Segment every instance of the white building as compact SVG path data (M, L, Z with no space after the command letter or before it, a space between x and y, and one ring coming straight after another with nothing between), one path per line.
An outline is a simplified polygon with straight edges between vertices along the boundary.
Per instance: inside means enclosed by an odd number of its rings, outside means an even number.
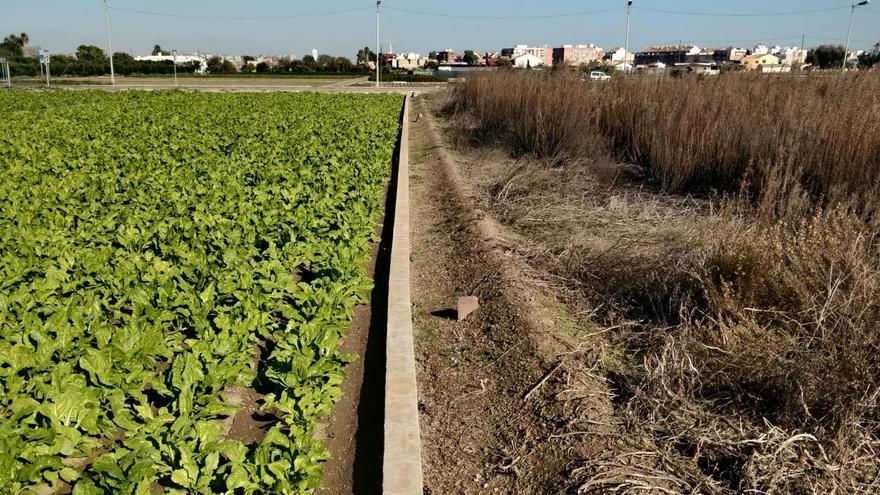
M423 67L428 60L417 53L404 53L402 54L398 54L394 60L392 60L392 67L400 69L412 70Z
M874 48L873 53L876 55L880 54L880 41L878 41L874 46Z
M609 52L610 56L610 61L613 63L619 63L626 62L631 64L635 61L635 56L633 52L628 52L622 47L618 47L613 49Z
M530 53L526 53L518 56L513 59L513 63L515 67L522 68L533 68L542 67L544 64L544 59L534 55Z
M203 57L199 55L192 55L178 54L176 57L172 55L154 55L135 57L135 61L163 62L162 61L176 61L177 64L194 63L198 64L199 68L195 72L202 74L207 71L207 60Z
M770 53L780 58L781 62L786 65L798 65L806 63L807 54L807 50L796 47L787 47L774 47Z
M789 65L764 65L762 64L757 67L756 71L759 73L789 73L792 71L792 67Z
M553 64L553 48L548 45L531 46L523 44L518 44L511 48L503 48L501 54L502 56L513 60L523 55L529 54L541 59L541 65L545 65L549 66Z

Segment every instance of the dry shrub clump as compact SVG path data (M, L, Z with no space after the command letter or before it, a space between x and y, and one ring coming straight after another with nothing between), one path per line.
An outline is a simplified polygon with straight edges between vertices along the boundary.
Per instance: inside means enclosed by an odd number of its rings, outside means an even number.
M880 151L880 115L876 75L828 78L758 78L737 75L706 79L626 79L606 84L588 84L568 74L538 75L503 71L458 85L449 107L472 126L478 138L510 142L516 152L541 157L555 166L590 167L588 157L617 157L636 163L653 175L668 192L727 191L705 198L699 213L681 216L671 205L667 218L645 227L641 215L632 214L629 227L609 219L609 204L618 200L611 188L590 187L584 194L598 197L581 203L583 233L571 232L565 243L545 234L533 237L551 245L533 261L594 305L596 318L619 331L609 338L639 365L610 364L607 369L628 436L611 451L574 471L580 493L880 493L880 222L876 213ZM493 200L508 212L527 211L506 205L554 196L544 174L513 171L502 178ZM542 182L527 182L530 176L545 177Z

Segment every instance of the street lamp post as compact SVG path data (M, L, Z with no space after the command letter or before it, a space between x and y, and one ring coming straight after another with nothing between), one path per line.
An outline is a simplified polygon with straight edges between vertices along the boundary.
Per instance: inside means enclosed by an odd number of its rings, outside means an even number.
M177 79L176 64L177 51L175 48L173 51L172 49L173 64L174 84L175 87L179 86L178 85Z
M870 0L864 0L856 4L851 4L851 14L849 22L849 26L843 58L842 70L845 74L848 60L849 47L850 43L854 14L857 7L869 5Z
M630 66L627 61L627 59L629 52L630 21L632 7L632 0L628 0L627 5L627 18L626 25L625 50L623 63L624 63L625 72L630 72Z
M109 8L106 0L104 0L105 12L106 25L107 29L108 43L110 66L111 85L115 85L115 76L111 35L109 13Z
M380 58L381 54L379 26L379 9L381 4L381 0L376 0L376 45L377 49L376 56L376 88L379 88L380 80Z

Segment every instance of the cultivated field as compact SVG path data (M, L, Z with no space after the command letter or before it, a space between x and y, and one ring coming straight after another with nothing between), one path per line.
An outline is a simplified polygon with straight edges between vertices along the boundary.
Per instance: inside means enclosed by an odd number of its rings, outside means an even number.
M880 258L878 213L880 185L880 80L876 74L829 78L755 77L733 74L712 78L618 78L608 83L590 83L570 74L503 71L458 84L445 104L446 132L475 192L475 200L510 230L510 250L526 262L541 285L577 317L581 342L574 351L561 350L553 381L561 382L548 407L569 408L543 438L580 440L576 443L560 443L560 452L577 453L561 483L580 493L872 493L880 489ZM600 397L611 397L613 415L603 416ZM598 377L601 387L581 387Z
M402 98L396 95L230 94L63 92L8 91L0 93L0 347L0 487L1 493L279 493L296 494L321 485L321 463L329 454L315 437L316 426L339 397L344 364L355 358L338 351L357 304L364 302L373 282L365 275L389 176Z

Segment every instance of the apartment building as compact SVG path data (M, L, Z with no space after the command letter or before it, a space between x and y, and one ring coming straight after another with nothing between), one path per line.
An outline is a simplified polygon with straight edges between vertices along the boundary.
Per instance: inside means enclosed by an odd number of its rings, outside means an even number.
M673 46L655 46L647 48L643 51L636 54L635 61L637 65L649 65L659 63L667 65L674 65L688 62L690 57L698 56L703 52L698 46L692 45L683 45L681 46L675 45Z
M548 45L530 46L524 44L520 44L510 48L504 48L501 53L503 57L514 60L524 55L531 55L538 58L543 62L540 64L548 67L553 65L553 48Z
M601 60L604 56L604 50L592 44L587 45L563 45L552 50L552 65L565 65L578 66L582 64L589 64Z

